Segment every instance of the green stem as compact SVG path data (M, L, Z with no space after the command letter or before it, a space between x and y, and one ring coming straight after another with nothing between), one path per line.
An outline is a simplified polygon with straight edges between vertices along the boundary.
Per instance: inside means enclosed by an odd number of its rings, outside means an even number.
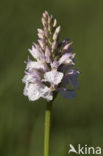
M49 152L50 140L50 126L51 118L51 114L52 102L48 102L46 106L45 117L45 124L44 137L44 156L49 156Z

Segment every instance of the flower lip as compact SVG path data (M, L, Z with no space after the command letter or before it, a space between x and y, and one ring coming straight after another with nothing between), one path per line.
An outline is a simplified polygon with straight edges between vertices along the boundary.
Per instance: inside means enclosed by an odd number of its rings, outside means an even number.
M55 69L53 69L53 70L45 73L44 76L45 81L50 82L50 84L54 86L54 85L58 85L61 81L63 77L63 73L59 72Z

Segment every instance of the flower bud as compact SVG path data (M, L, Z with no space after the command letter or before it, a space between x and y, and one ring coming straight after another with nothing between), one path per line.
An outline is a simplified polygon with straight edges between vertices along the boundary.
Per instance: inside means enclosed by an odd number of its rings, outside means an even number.
M63 51L66 51L71 47L72 43L71 41L70 43L66 44L63 49Z
M46 60L49 64L51 60L50 61L51 51L50 49L47 45L46 48L45 52Z
M39 33L38 32L38 37L41 39L45 38L44 37L44 35Z
M50 16L48 16L48 24L50 24L52 20L52 15Z
M55 32L58 34L60 32L61 28L61 26L59 26L57 27Z
M43 16L41 20L44 27L47 27L47 20L46 22L45 17L44 19Z
M40 45L42 49L44 49L45 43L46 42L42 39L41 39L39 40L38 41L38 42Z
M41 29L37 29L38 33L38 37L41 39L45 38L44 37L44 31Z
M56 27L57 23L57 21L58 20L54 19L53 27Z
M44 12L46 13L44 13L47 18L49 15L47 11Z
M55 31L54 35L53 36L53 40L57 40L59 33L61 29L61 28L62 27L58 26Z
M52 44L52 53L57 47L57 41L55 40Z
M38 28L37 30L39 32L37 33L44 34L44 31L43 30Z
M48 30L44 30L45 37L49 38L50 34L49 34Z

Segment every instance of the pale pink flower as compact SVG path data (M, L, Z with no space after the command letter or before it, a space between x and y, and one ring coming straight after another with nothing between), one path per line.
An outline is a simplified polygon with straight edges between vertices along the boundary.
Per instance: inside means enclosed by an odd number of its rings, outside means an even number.
M71 68L75 65L74 60L75 54L72 54L71 49L72 42L68 42L68 39L61 42L59 42L59 34L61 30L61 27L59 26L56 27L57 23L56 19L53 20L53 16L49 15L47 11L46 10L43 14L42 19L43 29L38 29L37 28L39 40L38 38L38 43L33 43L32 49L29 49L30 54L31 54L34 59L35 60L28 60L26 64L26 69L24 78L22 80L24 84L25 82L24 95L28 96L29 100L33 101L37 100L42 97L48 101L49 101L53 100L54 94L57 92L61 93L64 97L71 99L76 96L75 92L79 84L78 81L79 72L75 69ZM72 87L68 87L68 84L72 85L70 86Z

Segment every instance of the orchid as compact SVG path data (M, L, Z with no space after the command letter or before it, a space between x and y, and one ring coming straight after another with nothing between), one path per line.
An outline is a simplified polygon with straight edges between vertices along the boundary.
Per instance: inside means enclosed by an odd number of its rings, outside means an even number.
M61 26L57 26L57 20L52 18L54 17L51 14L50 16L46 10L43 14L42 19L43 29L37 29L38 33L38 43L33 43L32 47L29 51L33 58L33 61L29 58L26 64L25 76L22 80L25 85L24 91L24 95L28 97L30 101L34 101L37 100L42 97L48 101L52 101L54 98L54 94L58 92L59 93L63 95L65 97L71 99L76 96L75 92L79 84L78 81L79 71L76 69L74 69L75 62L74 58L75 56L76 55L72 53L71 45L73 44L68 39L62 40L64 41L59 42L59 35L61 30Z
M39 98L43 98L47 100L47 102L45 114L45 120L44 141L44 156L49 156L50 134L50 130L51 110L53 101L57 95L57 93L59 93L65 97L71 99L75 97L76 95L76 90L79 84L78 80L79 72L78 70L74 68L75 64L75 53L72 53L72 47L71 49L72 42L71 42L67 39L64 40L60 42L59 39L59 35L61 30L61 26L57 26L57 20L52 17L54 16L50 15L49 15L47 11L46 10L43 14L42 19L43 29L37 29L38 33L38 43L33 43L32 48L28 49L33 58L32 61L28 56L28 59L26 63L25 75L23 79L22 80L25 85L24 91L24 95L27 96L30 101L35 101L39 99Z

